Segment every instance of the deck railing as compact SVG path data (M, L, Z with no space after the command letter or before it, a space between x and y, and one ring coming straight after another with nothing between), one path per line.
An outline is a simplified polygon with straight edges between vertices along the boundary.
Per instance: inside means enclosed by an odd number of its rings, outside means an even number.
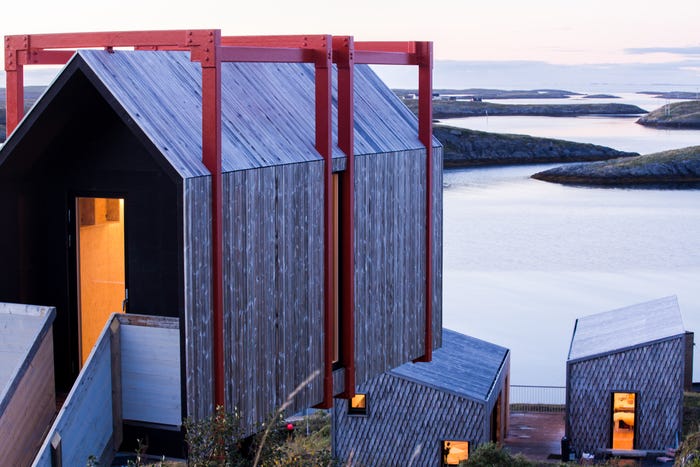
M557 412L565 410L566 396L566 388L563 386L544 386L522 385L510 385L510 393L509 402L511 411L520 412Z
M40 467L86 465L90 459L101 465L109 465L122 439L122 424L124 420L179 427L181 419L179 344L178 320L174 318L153 317L115 313L108 321L56 418L33 464Z

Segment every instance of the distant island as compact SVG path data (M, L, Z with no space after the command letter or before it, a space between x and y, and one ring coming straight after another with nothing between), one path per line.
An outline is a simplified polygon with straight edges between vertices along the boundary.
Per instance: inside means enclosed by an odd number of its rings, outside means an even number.
M636 94L642 94L647 95L658 98L671 99L680 99L687 100L696 99L700 98L700 94L698 92L678 91L641 91Z
M478 100L487 99L493 100L496 99L559 99L582 95L578 93L564 90L550 89L518 90L484 89L486 88L470 88L466 89L433 89L433 97L444 97L448 96L460 99ZM406 99L412 98L417 95L417 89L393 89L394 93L400 97Z
M584 95L583 98L594 99L618 99L621 97L609 94L591 94L589 95Z
M534 174L532 178L545 181L566 184L598 186L621 186L634 185L666 186L677 188L695 188L700 187L700 145L685 148L632 157L599 162L581 163L558 167Z
M607 147L586 143L579 143L555 139L534 137L524 135L491 133L454 127L440 124L433 127L434 136L443 144L444 168L471 167L469 166L570 162L607 160L613 158L638 156L637 153L622 152Z
M647 126L669 128L700 129L700 100L694 100L690 101L684 101L671 103L663 106L638 119L637 123Z
M609 115L625 116L646 114L647 111L634 105L614 103L590 104L500 104L489 102L450 100L433 100L433 119L440 119L482 116L537 116L570 117L593 115ZM411 111L417 112L418 99L405 99L404 102Z

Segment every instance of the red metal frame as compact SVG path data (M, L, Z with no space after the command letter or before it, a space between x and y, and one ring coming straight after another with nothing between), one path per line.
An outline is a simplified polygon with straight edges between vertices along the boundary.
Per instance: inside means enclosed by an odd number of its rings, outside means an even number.
M312 35L223 37L219 29L202 30L138 31L5 36L5 65L7 85L6 125L8 137L17 126L24 114L23 72L26 65L41 64L65 64L79 48L102 47L109 51L116 47L132 47L136 50L182 50L190 52L192 61L199 62L202 68L202 160L212 175L212 199L213 313L214 405L225 405L223 302L223 238L222 229L223 209L221 155L221 64L225 62L266 62L313 63L315 67L315 146L326 162L324 170L324 284L325 288L324 319L324 399L320 406L331 407L333 398L332 369L333 258L332 219L332 117L331 105L332 61L338 65L338 123L339 145L346 155L346 169L343 175L343 206L344 219L342 260L344 281L340 284L343 300L343 364L345 368L345 388L341 397L352 397L355 393L354 333L354 246L353 229L348 227L354 225L354 109L353 70L355 63L370 64L417 65L419 69L419 138L426 147L426 276L425 351L420 361L431 361L432 350L432 42L355 42L351 36Z

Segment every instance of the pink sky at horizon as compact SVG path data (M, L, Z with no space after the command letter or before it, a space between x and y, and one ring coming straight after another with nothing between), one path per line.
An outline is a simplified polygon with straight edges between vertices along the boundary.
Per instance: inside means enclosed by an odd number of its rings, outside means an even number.
M433 40L437 60L532 60L560 64L658 63L680 61L684 56L681 49L695 48L694 57L699 58L700 36L695 30L700 21L700 11L695 0L670 0L663 3L645 0L588 0L584 2L567 2L559 0L434 0L430 2L387 0L357 0L343 3L312 0L297 2L274 0L264 3L213 0L206 5L189 2L157 0L144 1L130 0L70 0L62 2L39 0L28 7L19 1L5 6L0 21L0 35L59 32L115 30L220 28L227 35L298 34L326 33L355 35L356 40ZM650 53L630 53L628 49L653 49L657 48L676 49Z

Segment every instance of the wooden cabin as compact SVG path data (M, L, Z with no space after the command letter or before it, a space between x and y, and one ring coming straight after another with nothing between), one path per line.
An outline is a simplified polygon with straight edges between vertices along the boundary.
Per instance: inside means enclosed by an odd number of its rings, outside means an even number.
M3 464L15 466L30 465L56 410L56 403L54 379L52 323L55 317L55 309L48 307L0 303L0 449Z
M275 49L268 42L256 50L246 38L221 38L219 32L178 32L70 35L12 36L5 41L9 57L55 60L69 56L64 68L23 120L8 118L9 137L0 151L0 214L6 221L0 233L0 301L49 304L57 309L54 327L57 389L64 392L73 384L110 312L122 312L178 318L182 419L209 415L216 403L240 410L248 428L262 421L301 384L289 411L332 404L333 396L352 397L356 385L413 359L428 359L441 342L442 150L423 117L429 144L419 139L419 121L366 64L377 52L347 54L353 38L303 37L295 48ZM388 55L420 66L422 88L430 84L431 52L420 55L416 50ZM76 44L103 46L104 50L65 51ZM9 89L22 83L15 70L8 69ZM206 158L218 148L220 165ZM136 50L115 50L129 40ZM8 98L8 112L23 106ZM157 45L134 42L155 36Z
M510 353L508 349L443 328L443 347L434 352L432 361L428 363L408 363L373 378L358 387L357 395L349 401L344 400L334 406L333 442L334 454L340 461L355 465L413 465L430 466L457 465L468 457L470 451L479 445L491 441L501 444L507 433L509 373L510 369Z
M671 296L623 308L583 317L576 320L567 362L567 378L566 431L572 450L579 455L583 452L594 454L619 454L625 451L663 451L670 447L677 447L682 435L683 391L692 387L692 367L693 333L685 332L676 296Z

